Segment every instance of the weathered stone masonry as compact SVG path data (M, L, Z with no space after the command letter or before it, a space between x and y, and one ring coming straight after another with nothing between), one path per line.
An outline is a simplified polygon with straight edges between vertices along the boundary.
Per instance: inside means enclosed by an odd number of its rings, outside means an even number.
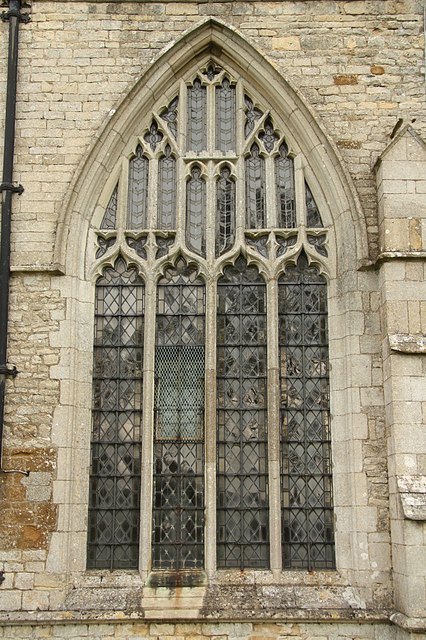
M5 578L0 587L0 638L146 638L187 640L334 639L416 640L426 633L426 537L424 505L426 465L426 150L424 0L237 2L31 1L31 22L21 28L15 178L26 190L13 204L9 359L21 373L7 385L5 469L15 472L0 475L0 568ZM306 161L332 157L316 180L340 174L343 178L323 188L331 200L323 204L336 214L336 277L330 282L333 440L337 560L336 572L290 572L272 576L267 572L228 572L212 577L207 588L152 589L138 573L85 572L85 555L91 390L93 295L91 221L115 152L127 142L122 123L142 117L137 107L161 96L161 74L201 53L204 40L218 57L245 50L251 57L253 79L259 78L263 58L267 77L280 76L283 102L305 105L303 114L319 134ZM0 131L4 120L5 67L0 68ZM2 59L7 57L6 25L0 43Z

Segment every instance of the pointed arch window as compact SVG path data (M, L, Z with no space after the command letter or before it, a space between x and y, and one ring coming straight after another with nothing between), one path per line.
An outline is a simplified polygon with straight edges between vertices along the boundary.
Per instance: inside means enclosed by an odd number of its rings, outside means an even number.
M98 232L94 372L92 457L88 549L89 568L137 568L167 576L174 572L226 569L329 569L334 567L329 408L327 309L328 230L317 202L318 185L309 183L304 171L307 162L291 140L285 124L246 81L211 57L180 79L164 101L154 105L121 161L115 188L103 194L105 211Z

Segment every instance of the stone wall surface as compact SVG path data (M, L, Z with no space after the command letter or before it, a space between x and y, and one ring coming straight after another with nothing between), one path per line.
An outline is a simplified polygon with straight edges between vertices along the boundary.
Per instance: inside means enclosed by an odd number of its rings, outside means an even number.
M20 63L17 102L17 130L15 180L25 186L24 195L14 198L12 229L12 268L8 359L21 373L7 384L4 466L9 473L0 475L0 568L5 578L0 586L1 638L154 638L158 640L240 639L353 640L406 640L421 637L426 629L426 534L424 521L406 521L397 488L398 477L426 475L425 351L397 352L391 344L420 344L426 332L426 192L424 144L426 137L426 99L423 0L402 0L198 2L32 1L30 23L20 27ZM79 270L62 276L54 257L58 225L78 176L84 170L89 150L137 81L159 55L188 30L211 17L236 30L291 84L329 139L353 185L368 236L368 255L363 256L367 270L349 273L332 288L331 299L335 314L331 343L336 396L333 411L337 426L333 443L337 523L338 571L316 576L281 577L280 617L292 616L285 608L298 588L312 585L318 601L311 605L323 622L164 622L108 622L105 609L107 576L83 575L87 498L88 445L84 430L91 390L80 374L90 370L94 287L82 281ZM176 593L144 593L139 576L113 577L107 587L114 616L161 616L154 607L176 598ZM86 607L86 616L101 616L102 622L61 623ZM3 125L6 66L0 67L0 131ZM405 616L400 629L384 623L395 608ZM203 599L194 592L184 602L199 616ZM4 61L7 56L7 25L1 24L0 52ZM263 605L256 595L246 600L256 611L245 616L255 618ZM363 617L363 625L347 621ZM328 616L341 620L329 625Z
M193 623L184 623L148 624L139 622L119 625L97 624L65 625L50 626L46 625L34 628L30 626L21 626L0 628L0 637L4 640L31 640L41 638L61 639L66 638L93 640L100 638L120 638L129 640L146 638L150 640L203 640L207 639L218 640L353 640L393 640L394 634L390 629L384 626L362 625L342 625L338 628L330 624L322 625L315 624L309 625L301 623L276 624L272 623L265 624Z

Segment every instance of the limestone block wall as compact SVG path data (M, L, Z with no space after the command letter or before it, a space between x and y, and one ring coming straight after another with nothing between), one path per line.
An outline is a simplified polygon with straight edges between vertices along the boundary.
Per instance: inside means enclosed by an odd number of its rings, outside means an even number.
M426 474L424 356L392 350L389 336L404 335L419 340L426 331L425 255L426 248L425 171L422 140L426 140L423 0L319 0L226 2L58 1L32 0L30 24L21 26L17 113L16 180L25 186L25 194L14 199L12 230L12 265L9 359L21 372L8 386L5 434L5 469L14 472L0 475L0 568L5 578L0 587L0 638L72 637L165 638L234 640L268 638L408 640L411 627L423 628L425 594L424 523L405 519L397 478ZM254 584L243 621L227 622L226 598L221 593L222 621L175 621L166 610L175 606L177 593L148 592L139 576L108 576L84 573L87 502L87 486L93 284L85 279L87 252L71 246L64 248L84 257L70 269L60 258L57 244L64 212L86 167L89 150L142 75L152 68L153 61L185 33L210 17L220 20L252 45L292 86L326 136L352 189L353 212L365 232L366 246L343 242L337 249L340 276L329 289L334 318L331 336L334 434L333 445L338 570L329 574L281 576L280 592L269 576L261 589L252 576L229 582L227 595L246 581ZM298 619L271 623L251 618L250 605L260 610L276 596L278 616L287 618L289 602L302 602L309 594L322 623L305 622L303 610ZM0 67L0 131L4 115L5 66ZM410 123L413 128L388 148L394 129ZM7 25L1 24L0 51L4 60L7 54ZM201 617L203 594L191 610ZM199 596L193 593L180 603L181 610ZM146 614L168 620L136 621ZM372 167L388 147L376 174ZM70 236L75 245L87 239ZM388 623L391 615L401 629Z

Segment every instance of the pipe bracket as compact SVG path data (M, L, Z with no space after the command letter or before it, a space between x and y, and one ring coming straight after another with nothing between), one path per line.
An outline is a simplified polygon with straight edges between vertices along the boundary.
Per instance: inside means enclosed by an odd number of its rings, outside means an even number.
M0 375L11 376L12 378L16 378L17 374L19 373L15 365L14 367L14 364L11 368L6 365L0 365Z
M8 21L11 17L15 17L19 19L19 21L25 23L25 24L29 23L31 19L30 15L25 13L21 13L19 9L11 9L8 11L6 11L1 14L1 18L3 22L4 22Z
M24 187L20 184L18 185L14 185L13 183L6 182L4 182L0 184L0 193L4 191L11 191L12 193L16 193L20 196L24 191Z

